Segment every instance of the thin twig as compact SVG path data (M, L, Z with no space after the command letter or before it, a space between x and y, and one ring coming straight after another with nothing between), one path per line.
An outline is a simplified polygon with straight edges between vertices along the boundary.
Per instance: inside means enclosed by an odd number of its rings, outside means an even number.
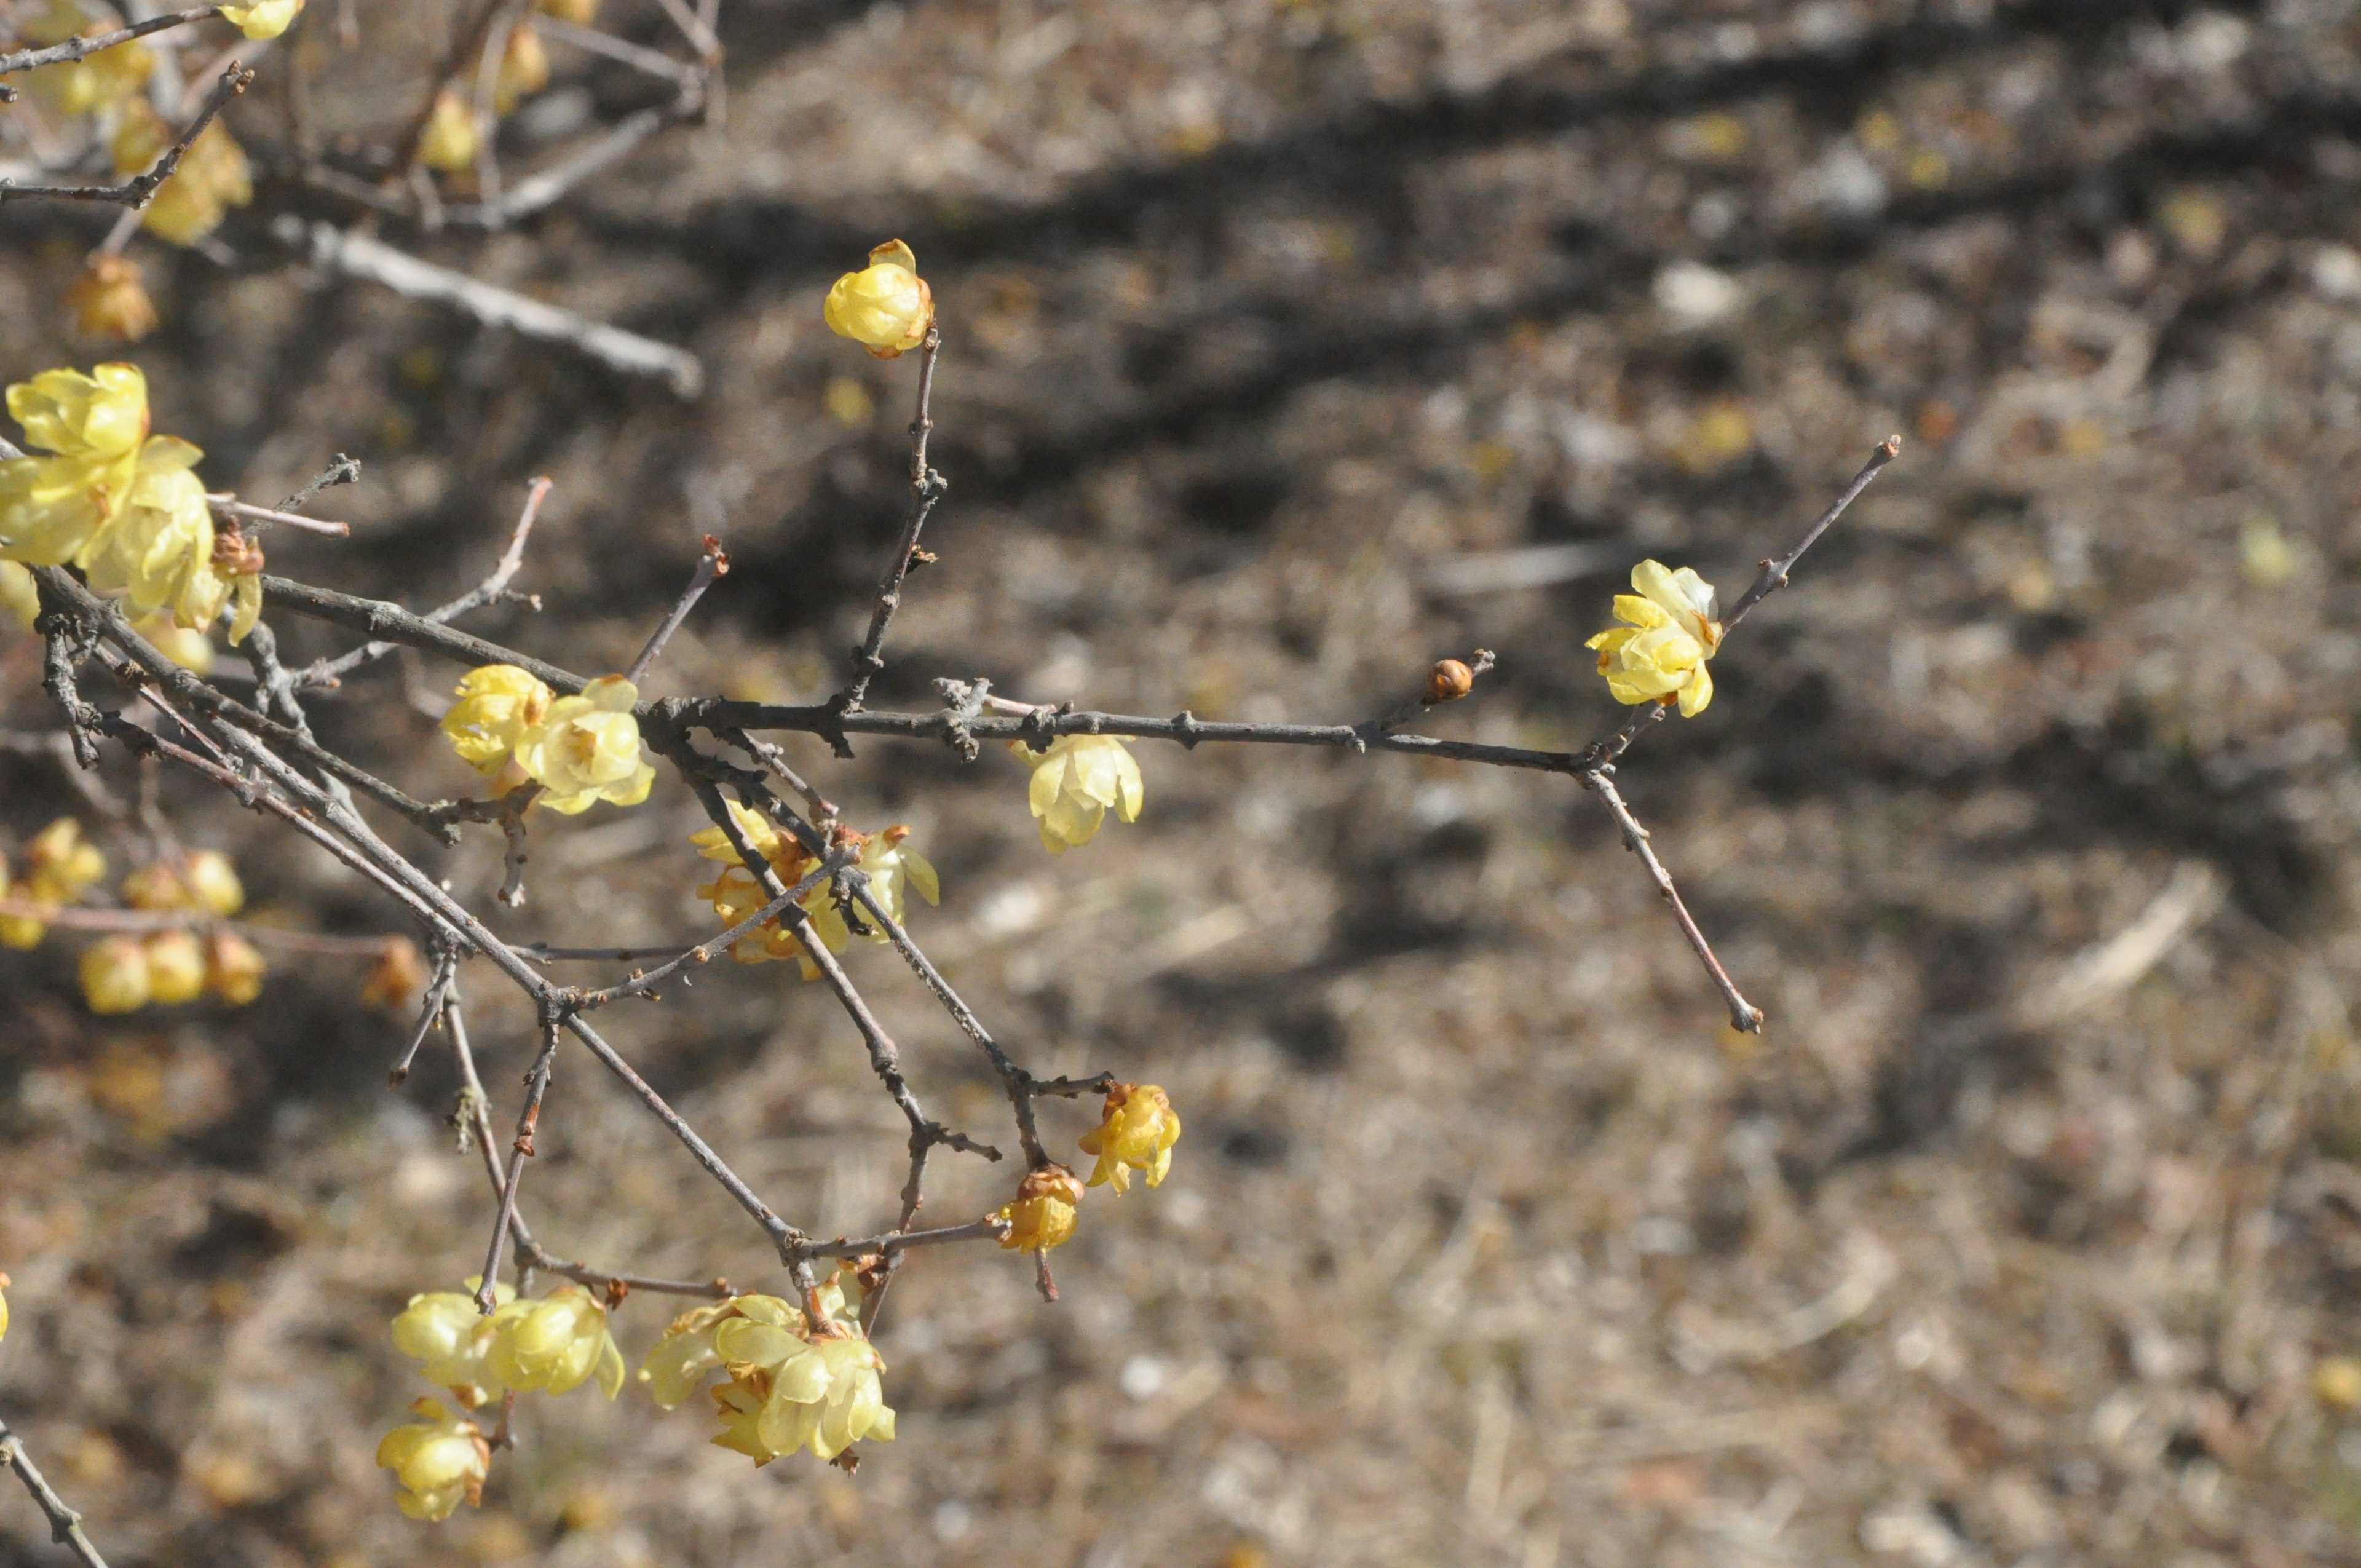
M85 201L118 204L135 210L147 209L159 187L173 175L190 148L214 120L229 99L243 93L255 74L233 59L193 120L148 170L117 186L21 186L0 179L0 204L13 199L38 198Z
M420 1013L412 1036L389 1073L389 1085L398 1088L406 1080L418 1050L436 1023L444 1018L448 997L456 976L457 959L456 953L445 948L438 953L435 971L423 996Z
M516 1217L517 1197L526 1159L535 1156L534 1137L540 1112L550 1080L559 1037L555 1025L544 1025L542 1047L526 1076L526 1098L520 1115L476 1299L480 1311L489 1314L497 1305L496 1286L508 1235Z
M49 1521L54 1543L69 1548L86 1568L107 1568L104 1560L81 1526L81 1515L66 1504L47 1480L17 1435L0 1419L0 1461L13 1470Z
M1730 609L1724 620L1724 634L1734 629L1761 599L1785 584L1789 570L1900 453L1903 437L1896 433L1881 444L1839 497L1824 510L1797 543L1781 557L1762 562L1762 574Z
M1669 873L1653 850L1648 831L1641 825L1613 783L1609 769L1603 768L1583 774L1582 783L1603 799L1620 830L1626 848L1638 855L1669 906L1681 931L1719 989L1729 1010L1732 1026L1742 1032L1760 1032L1764 1014L1744 998L1719 959L1681 898Z
M264 526L245 530L248 534L259 534L270 525L280 524L304 532L335 537L348 537L351 532L349 523L311 518L291 512L261 507L238 501L229 494L209 495L207 500L211 510L216 515L258 523Z
M730 559L715 535L703 535L703 552L691 580L630 668L625 678L636 686L712 583L730 570Z
M114 47L168 29L206 20L218 15L218 6L207 5L161 15L114 31L72 38L60 44L0 55L0 75L13 74L48 65L71 62Z
M914 416L908 429L911 444L910 471L911 495L898 539L880 582L870 625L862 645L852 652L853 677L830 706L844 711L859 710L873 676L884 667L881 652L890 622L899 605L903 585L917 554L920 536L928 515L949 485L928 463L931 391L941 340L939 323L929 325L922 345Z

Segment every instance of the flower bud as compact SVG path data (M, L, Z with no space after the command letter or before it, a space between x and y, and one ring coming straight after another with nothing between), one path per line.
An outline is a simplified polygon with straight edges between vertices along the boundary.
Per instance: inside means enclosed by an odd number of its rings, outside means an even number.
M462 1500L477 1506L489 1471L490 1447L475 1422L451 1414L439 1401L421 1398L412 1408L423 1420L397 1427L379 1442L375 1463L393 1471L403 1490L396 1499L404 1514L414 1519L438 1520L448 1518Z
M80 960L80 978L87 1003L93 1012L104 1014L126 1014L137 1010L149 1000L150 983L147 955L140 943L126 936L106 938L85 949Z
M922 344L935 318L929 286L917 275L913 251L898 238L873 248L866 269L843 274L830 290L824 305L824 318L833 332L863 344L874 356L892 358Z
M77 328L86 334L126 343L139 341L159 324L159 315L142 280L142 270L137 263L117 254L96 257L66 296L66 304L75 312Z
M303 9L305 0L258 0L254 5L219 6L220 16L238 27L248 40L265 40L279 38Z
M1472 689L1474 675L1469 666L1455 659L1444 659L1436 663L1431 671L1423 701L1430 706L1453 701L1466 696Z
M1000 1244L1005 1250L1048 1251L1070 1239L1075 1230L1084 1186L1067 1167L1051 1162L1028 1172L1020 1183L1016 1200L996 1212L994 1217L1006 1223L1010 1229Z
M543 90L549 81L552 68L540 33L529 24L521 24L511 28L497 71L494 93L495 109L503 115L511 112L523 98Z
M187 893L180 879L170 866L160 861L133 871L125 876L119 890L124 902L134 909L152 912L184 908L189 902Z
M159 1005L176 1005L193 1001L203 992L206 969L203 952L196 937L183 928L154 933L143 945L148 981L148 1001Z
M464 172L473 168L478 148L478 138L472 112L456 93L446 90L437 96L419 148L419 159L426 167L448 173Z
M193 905L210 914L224 918L236 915L243 906L245 892L230 858L216 850L197 850L187 857L181 868L181 881Z
M215 931L208 937L205 948L205 989L224 1003L236 1006L248 1005L258 997L268 967L261 953L250 943L232 931Z

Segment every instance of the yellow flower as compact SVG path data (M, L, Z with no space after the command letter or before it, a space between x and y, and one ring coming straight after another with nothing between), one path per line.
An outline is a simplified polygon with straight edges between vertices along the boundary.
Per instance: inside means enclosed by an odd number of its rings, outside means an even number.
M793 1324L736 1318L722 1321L712 1331L716 1354L730 1378L712 1391L723 1430L714 1442L753 1458L758 1465L802 1450L830 1461L857 1440L893 1441L895 1417L882 1398L883 1359L851 1322L833 1320L805 1335L798 1313Z
M259 996L268 964L254 946L232 931L215 931L207 936L205 950L205 990L230 1005L248 1005Z
M169 436L147 442L126 506L111 525L80 553L91 587L103 592L124 591L136 615L169 609L176 624L196 630L209 625L225 603L228 587L214 568L214 532L203 485L191 469L201 455L196 448Z
M483 1315L471 1293L444 1291L416 1294L390 1324L395 1348L422 1363L420 1369L429 1381L448 1388L464 1408L477 1409L506 1390L503 1382L489 1365L489 1356L500 1331L498 1313L515 1299L513 1288L503 1284L495 1288L496 1313ZM479 1281L479 1277L468 1280L470 1292Z
M439 1520L449 1518L463 1498L472 1506L479 1504L490 1458L490 1446L475 1422L451 1414L438 1400L421 1398L411 1409L423 1421L397 1427L382 1440L376 1453L376 1464L392 1470L404 1490L397 1499L403 1514L414 1519Z
M158 612L140 619L134 625L135 631L169 660L200 676L209 674L215 663L215 650L205 631L179 625L169 612Z
M912 829L896 824L868 837L862 844L859 867L869 875L871 893L896 924L906 924L906 891L916 891L930 906L939 904L939 882L932 864L907 844ZM882 929L875 929L870 938L874 941L892 940Z
M729 1329L733 1360L755 1360L753 1353L773 1343L763 1337L746 1338L752 1330L731 1327L740 1322L799 1337L805 1331L806 1318L798 1309L778 1297L750 1293L696 1308L677 1317L644 1359L638 1376L660 1407L670 1410L687 1399L710 1372L721 1366L725 1359L720 1348L721 1330Z
M1000 1242L1004 1249L1045 1252L1062 1244L1072 1236L1078 1222L1077 1208L1083 1196L1083 1186L1068 1168L1052 1162L1031 1171L1021 1180L1016 1200L992 1216L1009 1223L1009 1233Z
M157 311L144 286L141 267L127 258L108 254L93 259L66 296L66 305L75 312L77 327L84 334L122 342L137 342L159 324Z
M456 689L460 699L444 717L440 725L460 757L485 777L495 777L507 767L516 743L525 729L543 721L555 697L549 687L527 672L514 665L498 664L472 669Z
M1627 705L1676 700L1683 717L1694 717L1710 703L1714 688L1707 664L1723 635L1715 590L1688 567L1672 570L1651 559L1635 567L1631 577L1637 595L1618 595L1613 612L1624 624L1598 633L1585 645L1598 652L1598 667L1617 700Z
M478 148L478 139L472 110L455 93L446 90L437 97L420 146L419 158L426 167L448 173L465 172L473 167Z
M780 858L783 836L764 815L732 800L727 803L734 823L751 847L775 864ZM743 861L728 836L719 826L709 826L691 835L690 841L698 850L699 856L732 866L743 865ZM788 844L792 852L800 856L800 848Z
M1094 1187L1111 1181L1118 1195L1128 1190L1131 1169L1144 1171L1150 1189L1159 1186L1169 1171L1172 1148L1181 1132L1180 1122L1171 1107L1166 1091L1159 1086L1116 1083L1108 1087L1101 1125L1079 1140L1082 1151L1099 1157L1088 1184Z
M0 608L19 622L26 632L33 631L39 610L38 587L29 568L14 560L0 560Z
M4 1274L0 1274L0 1339L5 1339L8 1325L9 1317L7 1304L5 1294L5 1288L7 1282L7 1277Z
M240 29L246 38L251 40L271 39L282 35L303 8L304 0L258 0L256 4L242 5L223 5L219 7L220 16Z
M0 462L0 557L38 565L93 565L134 503L161 515L140 522L137 541L118 555L118 567L152 563L159 570L175 561L210 576L210 562L185 563L175 542L185 543L190 497L203 513L202 487L189 471L203 454L174 437L148 435L149 412L144 376L133 366L108 363L87 376L68 369L51 370L7 389L8 409L23 426L27 444L50 454ZM209 551L211 529L209 512L202 524ZM104 587L128 586L110 579Z
M824 304L824 318L833 332L863 344L873 356L891 358L920 345L925 339L934 317L931 290L917 274L914 253L897 238L872 249L868 268L842 275L831 288Z
M189 902L186 891L175 872L164 862L159 861L126 873L117 892L130 908L145 911L162 911L186 907Z
M87 1004L93 1012L104 1014L127 1014L137 1010L150 999L150 979L147 954L139 942L129 937L119 936L104 938L84 950L80 959L80 978Z
M198 850L186 857L181 876L193 904L211 915L225 918L236 915L244 905L244 889L230 858L216 850Z
M624 1363L608 1328L608 1313L583 1286L568 1285L538 1300L509 1302L491 1314L495 1333L484 1364L505 1387L526 1391L567 1392L595 1375L601 1390L611 1399L618 1394L624 1377Z
M540 91L548 84L551 70L546 49L538 31L528 23L511 28L497 71L494 93L495 110L503 115L512 111L523 98Z
M535 0L534 8L543 13L577 26L588 27L595 23L600 0Z
M176 1005L193 1001L204 992L205 964L203 949L194 933L177 928L149 936L143 947L148 976L148 1001L159 1005Z
M930 862L907 844L911 829L897 824L875 834L860 836L859 867L870 875L872 892L897 925L906 919L906 892L914 889L930 905L939 902L939 879ZM726 924L736 925L767 905L770 898L719 828L707 828L690 838L702 857L721 861L730 868L697 889ZM763 855L780 879L792 885L808 873L815 862L797 841L781 833L758 813L731 801L732 817L750 845ZM796 959L807 981L820 972L790 927L775 916L752 935L731 945L732 957L744 964ZM810 890L798 903L822 944L832 952L843 950L852 936L829 883ZM883 928L872 924L867 938L873 942L891 941Z
M1111 806L1125 822L1137 821L1144 800L1143 775L1123 740L1115 736L1082 734L1058 737L1045 751L1036 752L1020 741L1011 747L1033 766L1028 799L1045 846L1055 855L1087 843L1098 831Z
M106 862L103 853L82 837L79 821L64 817L50 822L26 848L23 881L14 889L16 901L52 905L70 904L105 875ZM45 921L30 916L0 916L0 945L21 949L37 946L48 931Z
M655 772L642 755L637 720L631 710L637 700L636 686L620 675L592 680L581 695L555 700L538 723L529 724L515 740L515 756L521 767L547 791L540 802L559 814L578 814L601 799L621 806L634 806L647 798Z

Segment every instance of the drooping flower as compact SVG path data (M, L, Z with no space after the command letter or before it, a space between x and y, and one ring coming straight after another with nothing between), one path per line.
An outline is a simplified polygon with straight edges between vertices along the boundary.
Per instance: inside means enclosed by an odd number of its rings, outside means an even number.
M526 773L547 790L539 802L562 815L578 814L601 799L624 806L643 802L652 787L655 771L642 753L638 723L632 711L638 694L632 683L619 674L590 681L581 695L555 699L537 723L529 723L515 740L515 758Z
M227 586L214 568L215 535L203 485L192 470L202 454L193 446L171 437L157 437L143 446L137 476L120 515L79 554L92 587L103 592L124 591L136 615L168 609L178 625L202 630L218 615L227 597Z
M725 1359L720 1346L721 1330L741 1321L799 1337L806 1330L806 1316L792 1304L777 1297L750 1293L695 1308L676 1317L645 1357L638 1376L661 1408L675 1409L692 1396L707 1376L722 1366ZM745 1331L731 1329L730 1343L735 1360L750 1360L752 1351L770 1345L768 1339L744 1339Z
M193 1001L204 992L205 966L203 949L195 935L182 928L158 932L148 938L143 947L148 978L148 1001L159 1005L176 1005Z
M1634 567L1631 581L1638 594L1616 596L1613 613L1625 624L1604 630L1585 644L1598 652L1598 667L1617 701L1629 705L1675 700L1684 718L1703 711L1713 698L1713 683L1707 665L1722 638L1716 591L1691 568L1670 569L1650 559Z
M483 776L495 777L508 767L518 740L528 728L539 724L547 715L555 697L548 686L528 672L515 665L495 664L472 669L456 689L459 700L445 715L440 725L460 757Z
M1063 1244L1073 1234L1078 1222L1078 1206L1083 1196L1083 1185L1067 1167L1052 1162L1029 1171L1020 1183L1016 1199L992 1216L1006 1223L1010 1228L1000 1243L1004 1249L1045 1252Z
M840 826L837 843L859 843L858 867L869 875L871 892L897 925L906 918L907 891L914 890L930 905L939 901L939 883L932 864L907 844L911 829L899 824L874 834L860 835ZM723 862L727 869L697 890L731 927L770 904L770 897L719 827L709 827L691 836L701 856ZM796 839L781 833L761 814L731 801L731 816L750 846L764 857L776 875L790 887L800 881L818 863ZM732 958L746 964L796 959L807 981L819 974L792 921L775 916L752 935L731 945ZM852 934L829 883L821 883L797 901L810 928L830 952L843 951ZM891 941L883 928L871 924L865 935L873 942Z
M376 1453L376 1464L392 1470L404 1490L397 1498L403 1514L414 1519L439 1520L449 1518L463 1498L472 1506L478 1505L489 1471L491 1448L474 1421L452 1414L438 1400L422 1398L411 1409L423 1420L395 1428L380 1442Z
M260 952L250 943L234 932L216 930L206 937L204 989L223 1002L236 1007L249 1004L258 997L268 965Z
M479 1280L470 1278L469 1292L439 1291L417 1294L390 1323L396 1349L422 1363L420 1369L428 1380L446 1388L467 1409L477 1409L504 1391L505 1385L490 1365L489 1357L500 1331L498 1311L514 1300L515 1290L505 1283L495 1288L496 1312L483 1315L471 1292Z
M917 274L914 254L906 244L897 238L872 249L868 268L842 275L831 288L824 304L824 318L833 332L863 344L873 356L891 358L921 345L935 317L930 288Z
M939 883L936 871L928 861L907 844L912 830L905 825L895 825L868 836L862 845L859 866L869 876L871 892L896 924L906 923L906 892L915 891L929 906L939 904ZM882 931L875 931L871 939L884 941L892 939Z
M1137 820L1145 799L1141 770L1122 738L1106 735L1075 734L1057 737L1045 751L1036 752L1022 742L1012 742L1012 749L1033 766L1028 793L1031 814L1038 820L1042 842L1054 855L1087 843L1097 833L1110 806L1126 822Z
M126 343L139 341L159 324L157 310L144 285L141 267L126 257L109 254L94 258L66 296L66 303L75 313L77 327L84 334Z
M894 1441L895 1415L882 1398L883 1358L855 1327L832 1323L809 1340L778 1328L740 1321L724 1326L718 1336L730 1379L711 1390L723 1430L714 1443L748 1455L759 1465L802 1450L829 1461L859 1440Z
M1098 1159L1088 1183L1091 1187L1111 1182L1117 1194L1127 1191L1132 1169L1144 1172L1149 1188L1159 1187L1170 1169L1172 1148L1182 1128L1163 1087L1116 1083L1107 1089L1101 1124L1080 1139L1080 1147Z
M285 32L303 8L305 0L259 0L254 4L244 5L221 5L219 15L237 27L249 40L264 40L277 38Z
M124 935L105 938L82 950L78 971L87 1004L93 1012L103 1014L119 1014L137 1011L150 1000L150 978L147 952L138 941Z
M472 168L480 147L473 113L456 93L446 90L437 96L419 147L419 159L426 167L448 173L461 173Z
M608 1313L585 1287L574 1283L535 1300L514 1300L497 1309L489 1317L495 1332L484 1364L503 1387L522 1391L567 1392L595 1376L600 1388L611 1400L620 1389L625 1365L608 1328Z

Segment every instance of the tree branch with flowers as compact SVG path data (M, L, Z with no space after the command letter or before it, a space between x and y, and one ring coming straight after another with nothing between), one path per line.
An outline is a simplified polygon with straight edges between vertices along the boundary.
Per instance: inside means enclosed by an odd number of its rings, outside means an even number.
M406 1514L438 1520L477 1499L526 1398L595 1385L611 1399L633 1376L613 1334L614 1315L635 1292L693 1299L641 1359L635 1377L665 1409L708 1393L720 1444L763 1464L801 1452L851 1470L862 1446L896 1435L874 1331L895 1273L921 1248L978 1241L1029 1256L1044 1299L1058 1299L1049 1255L1076 1234L1090 1190L1164 1181L1184 1126L1166 1090L1106 1071L1038 1078L957 992L912 933L913 905L952 897L906 826L861 827L796 770L775 736L817 737L840 759L873 739L947 745L969 763L1003 743L1027 768L1026 806L1050 854L1084 850L1112 821L1138 821L1150 792L1137 742L1311 746L1556 773L1596 795L1668 903L1739 1030L1764 1022L1719 961L1617 781L1635 742L1666 715L1704 715L1728 635L1899 451L1889 438L1796 545L1773 560L1727 616L1696 571L1643 560L1590 649L1628 722L1578 752L1482 744L1421 733L1418 719L1470 696L1496 661L1487 650L1403 673L1404 699L1358 723L1258 724L1150 717L1010 699L980 677L941 676L934 710L873 709L867 698L947 483L928 463L931 391L946 337L910 247L893 240L829 291L824 320L878 357L917 354L907 505L882 571L868 628L834 696L806 706L642 694L673 631L726 581L727 555L717 540L629 672L590 675L459 629L466 613L510 594L546 482L537 482L501 565L478 592L427 614L272 575L242 512L224 512L195 476L203 454L152 429L145 381L131 365L46 371L7 390L32 454L0 463L0 593L44 643L49 686L80 766L122 752L215 788L330 852L379 892L414 935L375 939L377 999L417 1007L394 1073L439 1036L461 1084L453 1123L481 1157L492 1201L481 1266L457 1288L423 1289L392 1323L393 1343L434 1389L378 1449ZM865 1237L818 1236L788 1219L642 1076L599 1014L625 1002L663 1006L674 981L722 957L741 965L786 964L832 994L906 1131L906 1168L893 1226ZM759 1228L777 1256L770 1289L609 1270L548 1252L529 1221L526 1187L544 1116L562 1116L576 1048L622 1084ZM524 904L529 844L588 813L637 808L658 788L686 790L708 822L688 839L715 927L653 953L511 941L369 823L371 802L428 843L456 842L469 826L499 826L509 875L500 904ZM138 841L139 864L102 905L107 856L66 818L29 842L0 918L0 940L30 947L57 930L93 929L81 975L93 1010L176 1005L200 992L250 1003L264 981L258 958L238 959L236 870L216 853ZM460 672L441 732L487 790L465 800L424 800L319 742L304 706L357 664L396 646L446 661ZM989 1065L1006 1100L1016 1156L932 1113L853 972L861 945L892 948ZM466 1025L463 990L488 969L530 1001L537 1023L512 1131L503 1136ZM928 1171L939 1152L1012 1165L1005 1201L988 1212L922 1228ZM337 627L365 641L343 656L291 672L278 665L273 621ZM241 701L175 641L218 630L249 659L261 696ZM1043 1135L1040 1101L1096 1097L1098 1120L1074 1145L1093 1162L1085 1177ZM272 510L301 516L312 492Z

